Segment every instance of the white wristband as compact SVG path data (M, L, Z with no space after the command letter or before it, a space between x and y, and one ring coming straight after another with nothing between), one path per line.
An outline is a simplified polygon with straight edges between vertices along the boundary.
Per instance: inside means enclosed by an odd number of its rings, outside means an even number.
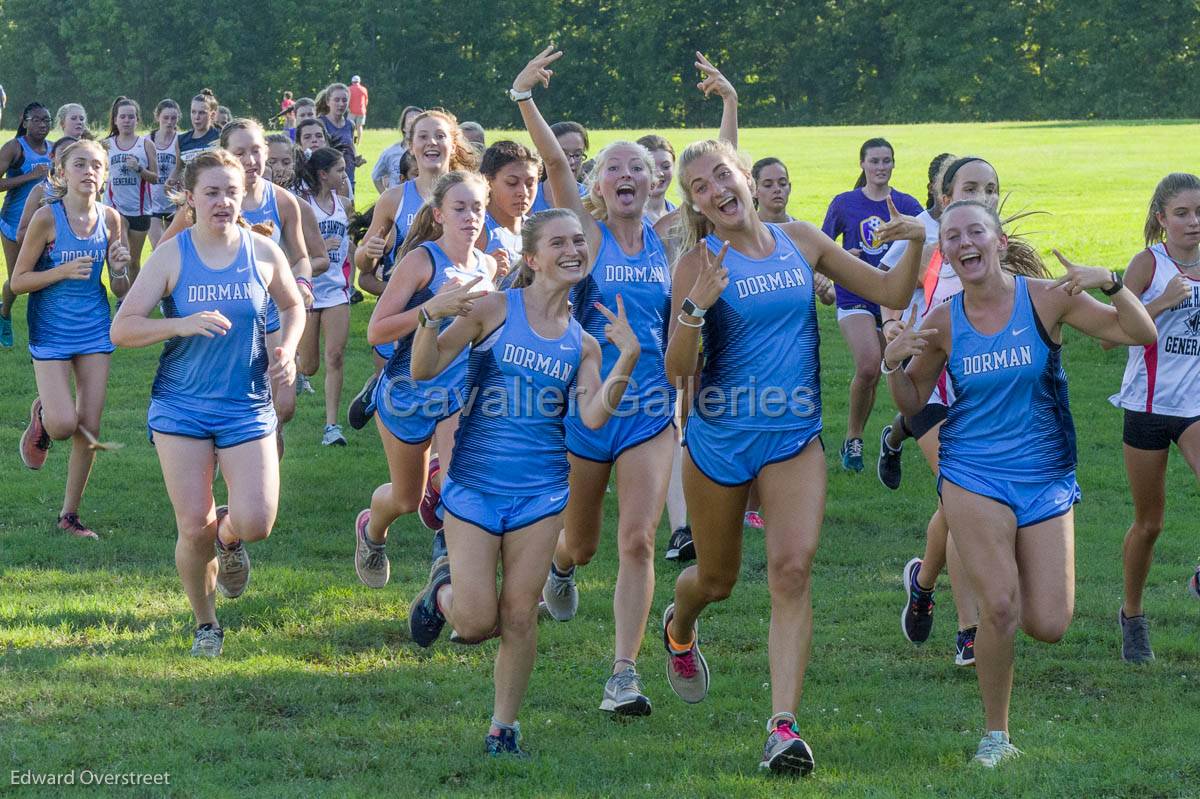
M677 322L681 325L685 327L696 329L703 327L704 323L704 319L700 318L698 322L694 323L687 321L684 314L681 313L677 315Z
M880 365L882 374L888 375L900 370L903 364L898 364L890 369L887 366L886 357L883 357Z

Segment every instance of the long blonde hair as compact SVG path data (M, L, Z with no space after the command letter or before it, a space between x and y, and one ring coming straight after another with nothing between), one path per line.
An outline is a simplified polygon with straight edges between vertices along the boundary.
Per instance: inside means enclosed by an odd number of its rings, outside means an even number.
M678 253L682 255L693 249L699 241L713 231L712 223L699 211L695 209L691 192L690 183L686 178L688 167L701 156L710 155L726 158L745 175L748 181L751 180L751 168L746 158L736 151L734 147L726 141L709 139L694 143L685 148L679 156L677 170L679 186L682 198L677 221L672 228L670 237L678 243Z
M605 201L601 195L598 186L607 161L611 158L615 149L625 147L634 149L638 157L643 161L648 173L654 175L653 159L649 151L642 145L631 141L618 140L607 145L598 152L594 160L594 166L585 179L586 193L582 200L583 207L593 218L603 221L607 220L608 212Z
M90 147L96 150L103 165L101 173L98 179L99 185L103 184L108 167L108 154L106 148L95 139L78 139L65 147L62 152L55 155L54 162L55 168L47 177L48 186L41 202L45 205L61 200L69 192L65 172L65 164L72 153L82 147Z

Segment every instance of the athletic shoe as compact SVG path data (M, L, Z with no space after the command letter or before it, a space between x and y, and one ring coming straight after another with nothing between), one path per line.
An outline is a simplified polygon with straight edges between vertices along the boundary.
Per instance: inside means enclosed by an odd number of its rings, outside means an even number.
M761 530L764 528L765 524L763 517L756 511L747 511L744 515L744 526L748 527L752 529Z
M360 391L351 401L348 408L348 420L351 427L356 430L364 428L375 412L374 392L379 379L379 374L373 374L367 380Z
M651 714L651 702L642 692L642 683L634 668L631 667L611 675L606 684L600 710L620 716L646 716Z
M436 511L440 503L440 491L434 483L434 478L440 471L440 460L435 456L429 460L424 493L418 509L419 519L428 530L437 531L443 527L443 522L437 515Z
M99 535L83 524L76 513L67 513L58 517L57 524L58 528L79 537L88 539L99 540Z
M877 464L877 475L881 483L886 487L892 490L899 489L902 477L902 446L894 449L887 443L893 427L889 424L882 429L880 444L880 452Z
M683 563L695 559L695 547L690 527L688 524L674 530L670 538L665 556L667 560Z
M763 757L758 768L778 774L806 776L813 770L815 763L811 749L799 735L790 721L784 719L779 721L766 740Z
M922 589L919 585L917 579L922 562L920 558L913 558L906 565L903 572L904 588L906 595L906 602L901 614L901 628L906 639L915 644L922 644L928 639L933 625L934 591Z
M993 731L988 733L981 739L973 762L988 768L994 768L1002 761L1020 756L1022 752L1011 744L1008 734L1003 731Z
M321 442L323 446L347 446L347 441L339 424L327 424L324 429L323 437Z
M30 412L30 422L21 437L19 449L21 460L28 469L38 470L43 466L52 443L42 421L42 403L39 396L33 401Z
M242 541L231 547L224 546L217 535L215 542L215 548L218 562L217 589L225 598L232 599L239 597L244 591L249 581L251 568L250 558ZM218 530L221 522L229 513L227 506L218 506L217 511Z
M11 318L0 317L0 347L7 348L13 348L14 342Z
M962 630L958 631L956 638L956 651L955 662L956 666L970 667L975 665L975 658L974 647L977 630L976 625Z
M574 565L564 574L560 574L552 563L551 567L542 592L543 601L551 617L557 621L564 622L573 618L577 614L579 600L578 591L574 578L575 570Z
M488 734L485 739L485 743L487 754L493 757L509 757L521 759L528 758L528 754L519 747L519 728L517 729L501 729L497 735Z
M367 533L371 512L369 508L361 511L357 516L354 529L356 542L355 565L357 575L361 582L369 587L377 589L385 587L390 578L390 562L385 552L386 542L376 543L369 539Z
M668 633L668 627L674 612L674 603L670 603L664 611L663 622L663 642L668 654L667 675L671 687L678 697L688 703L698 703L706 697L709 683L709 670L706 661L698 648L698 625L693 627L693 641L691 647L685 652L680 654L673 651Z
M364 300L364 296L360 290L355 289L350 296L350 304L356 304L360 303Z
M310 381L308 376L298 372L296 376L295 384L295 388L297 396L303 393L313 394L315 391Z
M1198 599L1200 599L1200 565L1197 569L1188 582L1189 589L1192 595Z
M215 658L222 654L224 630L211 624L199 625L195 631L191 655L195 657L202 657Z
M843 469L857 473L862 472L864 468L863 453L863 442L861 438L854 438L845 440L840 451Z
M451 582L449 562L447 558L441 558L433 565L428 583L414 599L410 607L409 626L410 636L414 643L424 648L431 646L437 639L446 622L445 616L438 607L436 598L439 589Z
M1121 657L1125 662L1137 664L1147 663L1155 659L1150 643L1149 634L1149 624L1144 614L1132 617L1125 616L1123 609L1119 611L1119 625L1122 635Z
M433 535L431 551L431 562L436 562L439 558L448 556L448 549L446 543L444 529L439 529Z

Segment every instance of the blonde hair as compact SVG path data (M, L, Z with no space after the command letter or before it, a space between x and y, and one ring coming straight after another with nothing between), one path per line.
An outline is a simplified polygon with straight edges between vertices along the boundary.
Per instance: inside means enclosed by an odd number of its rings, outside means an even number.
M68 193L68 186L64 166L71 154L81 147L92 147L99 155L103 166L98 180L101 185L108 167L108 153L106 148L96 140L80 138L67 146L55 158L55 169L47 177L48 186L41 202L45 205L61 200Z
M583 208L594 218L602 221L608 218L608 210L605 202L599 191L598 185L600 181L600 177L607 162L612 156L614 151L619 148L631 148L635 151L638 158L643 161L648 173L653 175L655 171L652 157L649 151L642 145L631 141L618 140L607 145L598 152L594 160L594 166L585 179L586 193L582 199Z
M434 118L442 120L449 126L451 134L451 151L449 165L449 171L456 171L467 170L474 171L478 170L480 156L465 137L455 115L443 108L433 108L420 112L413 121L410 127L410 131L415 131L416 126L423 120L427 118ZM412 141L410 135L408 143L411 149Z
M1040 254L1033 246L1015 234L1007 234L1003 226L1028 215L1028 212L1002 219L997 210L982 202L975 200L961 200L952 202L942 212L943 218L953 210L963 207L979 208L983 210L996 233L1007 237L1006 250L1000 254L1001 269L1011 274L1043 279L1051 277ZM941 248L939 232L939 249Z
M710 155L726 158L750 180L751 170L746 158L736 151L732 145L723 140L705 140L688 145L679 156L677 171L679 186L682 198L678 218L670 233L670 237L679 242L678 254L688 253L699 242L713 230L712 224L702 213L695 209L687 174L688 167L701 156Z
M66 103L58 108L55 116L57 129L62 130L67 116L74 112L79 112L83 114L85 121L85 130L86 126L87 114L86 110L81 104L75 103Z
M473 183L483 189L485 207L489 191L489 187L485 179L476 172L457 170L441 175L434 184L430 198L417 212L397 255L397 261L402 258L422 243L435 240L443 236L443 227L434 218L432 209L441 207L449 190L458 185L466 183Z
M349 90L345 83L331 83L319 92L316 97L315 102L316 111L318 116L328 115L330 111L329 100L329 94L336 90L341 90L346 91L349 95Z
M551 222L561 219L569 219L578 221L577 215L569 209L553 208L534 214L523 222L521 234L522 247L521 252L522 256L513 267L516 274L511 284L512 288L524 288L532 284L536 274L528 265L528 258L537 254L544 227Z

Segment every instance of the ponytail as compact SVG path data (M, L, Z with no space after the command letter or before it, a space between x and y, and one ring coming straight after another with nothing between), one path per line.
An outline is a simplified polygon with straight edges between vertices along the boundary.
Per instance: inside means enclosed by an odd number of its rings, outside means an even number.
M1200 178L1193 174L1177 172L1168 174L1157 185L1151 199L1144 227L1144 239L1147 247L1165 240L1166 232L1158 219L1159 214L1166 214L1168 204L1181 192L1191 190L1200 190Z

